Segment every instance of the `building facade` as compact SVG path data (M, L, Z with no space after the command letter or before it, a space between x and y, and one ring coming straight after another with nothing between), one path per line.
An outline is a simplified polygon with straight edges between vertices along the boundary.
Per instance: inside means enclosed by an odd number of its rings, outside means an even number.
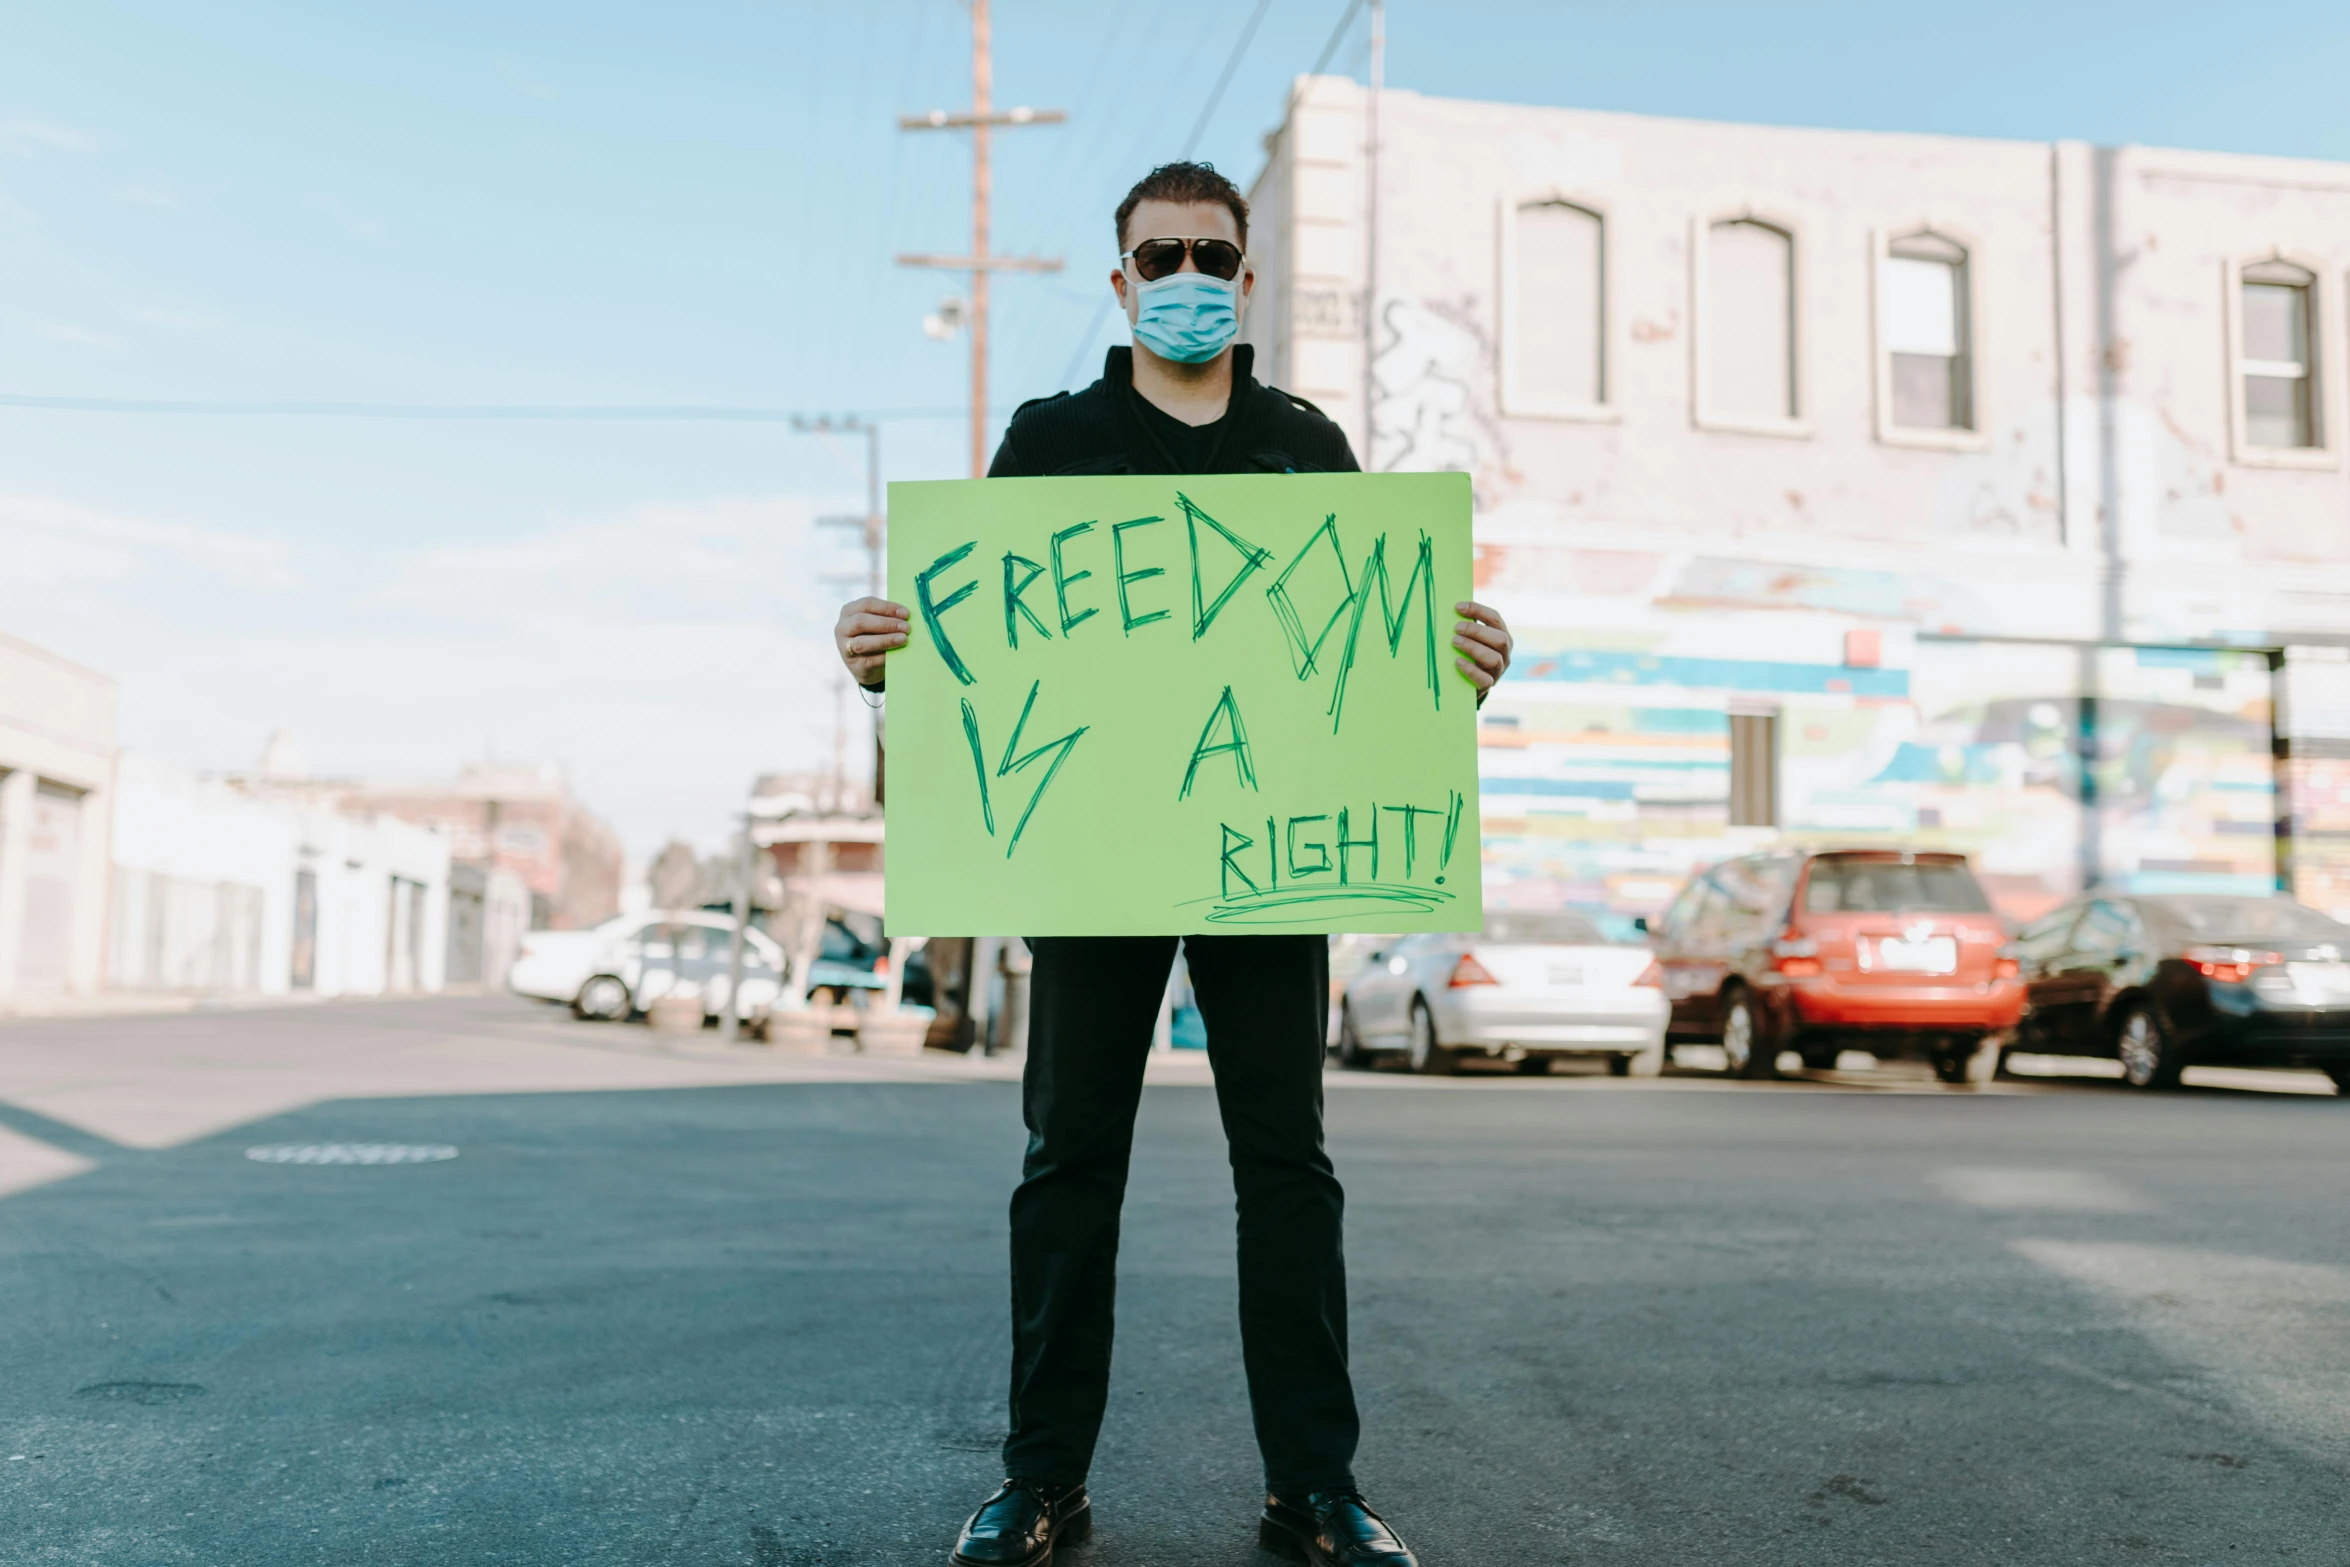
M2084 885L2293 892L2350 914L2350 331L2350 166L2201 153L1726 125L1426 98L1316 77L1299 82L1252 194L1256 292L1247 323L1266 378L1314 401L1347 427L1368 469L1458 469L1474 480L1480 589L1510 614L1521 651L1481 723L1489 900L1651 914L1692 866L1786 838L1965 849L2007 913L2026 917Z
M383 813L436 829L448 835L456 861L519 879L532 897L532 928L588 929L619 912L624 850L616 833L573 796L559 768L547 764L491 764L466 767L451 784L408 787L350 786L340 797L350 809Z
M93 993L102 985L110 821L116 738L117 694L113 681L25 642L0 635L0 1004Z
M209 994L340 995L439 991L446 981L451 899L451 849L444 834L388 816L350 813L289 798L263 796L134 751L120 756L115 797L107 981L114 990Z

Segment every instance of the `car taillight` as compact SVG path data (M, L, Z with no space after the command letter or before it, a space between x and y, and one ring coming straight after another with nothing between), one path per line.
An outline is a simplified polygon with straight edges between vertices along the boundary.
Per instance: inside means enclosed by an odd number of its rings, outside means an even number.
M2020 962L2017 950L2013 945L2000 947L1995 957L1993 975L1994 979L2003 980L2017 978L2020 973Z
M1462 988L1483 985L1497 985L1499 981L1479 962L1474 953L1462 955L1458 961L1448 981L1448 988Z
M1811 977L1822 973L1823 966L1817 955L1817 942L1791 932L1773 944L1773 967L1781 974L1792 978Z
M2239 983L2247 980L2256 969L2282 962L2282 954L2233 948L2199 946L2187 948L2181 956L2207 978L2223 982Z
M1660 963L1652 958L1631 983L1636 988L1655 988L1661 990L1665 988L1665 976Z

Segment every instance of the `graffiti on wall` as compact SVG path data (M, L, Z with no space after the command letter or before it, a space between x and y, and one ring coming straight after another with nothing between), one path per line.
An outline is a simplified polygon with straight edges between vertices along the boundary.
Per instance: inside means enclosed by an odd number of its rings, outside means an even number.
M1487 472L1504 462L1502 431L1490 390L1494 384L1494 348L1475 302L1389 298L1381 301L1378 340L1372 363L1372 432L1365 466L1373 471L1456 471L1470 474L1480 508L1489 502Z

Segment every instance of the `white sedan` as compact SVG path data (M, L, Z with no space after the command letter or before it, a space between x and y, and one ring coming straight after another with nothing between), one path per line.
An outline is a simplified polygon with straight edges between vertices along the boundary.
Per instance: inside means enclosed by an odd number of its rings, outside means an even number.
M1651 1076L1662 1070L1669 1010L1661 970L1646 946L1609 943L1587 918L1566 912L1493 912L1479 935L1427 934L1402 937L1374 949L1345 988L1340 1005L1338 1052L1347 1065L1367 1065L1376 1056L1399 1054L1418 1073L1449 1073L1468 1055L1513 1062L1523 1071L1544 1072L1554 1057L1604 1057L1614 1075Z
M732 918L694 910L623 915L587 931L535 931L527 934L507 979L509 988L520 995L569 1004L582 1019L623 1020L642 1012L663 996L684 992L699 994L706 1018L725 1016L731 971ZM784 961L780 946L761 931L746 930L740 1016L754 1019L773 1006L780 992Z

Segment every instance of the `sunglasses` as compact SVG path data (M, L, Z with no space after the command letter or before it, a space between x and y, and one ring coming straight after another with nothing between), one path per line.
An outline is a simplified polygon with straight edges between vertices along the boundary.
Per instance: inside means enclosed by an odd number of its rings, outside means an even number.
M1156 281L1180 271L1187 253L1200 272L1224 281L1240 275L1245 255L1238 246L1226 241L1210 238L1153 238L1141 242L1120 257L1122 262L1130 260L1138 277L1145 282Z

